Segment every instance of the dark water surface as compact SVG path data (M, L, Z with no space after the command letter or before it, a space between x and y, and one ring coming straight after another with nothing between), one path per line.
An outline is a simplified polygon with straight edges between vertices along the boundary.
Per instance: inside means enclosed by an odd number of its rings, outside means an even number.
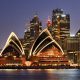
M58 70L54 69L49 69L51 70L0 70L0 80L80 80L80 70L76 69L56 69Z

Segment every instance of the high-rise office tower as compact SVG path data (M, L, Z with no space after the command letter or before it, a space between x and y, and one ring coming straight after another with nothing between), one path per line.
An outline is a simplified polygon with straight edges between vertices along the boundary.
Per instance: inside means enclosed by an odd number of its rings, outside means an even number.
M34 37L34 41L39 35L39 34L42 30L42 25L40 21L39 20L38 16L36 14L34 17L30 22L30 27L31 37Z
M25 53L30 50L34 42L39 35L39 34L42 30L42 25L37 15L35 15L28 25L27 28L26 30L25 28L24 41L24 47L23 45Z
M55 9L54 9L52 13L52 23L50 24L50 20L49 19L47 24L48 24L50 25L48 25L47 25L49 32L50 30L50 32L52 36L60 45L63 49L64 51L65 49L65 41L64 41L69 35L70 37L70 15L69 14L65 14L62 9L57 9L59 8Z
M53 31L53 35L52 35L55 40L64 39L70 35L70 15L69 14L65 14L62 9L54 9L52 13L52 26L54 33Z

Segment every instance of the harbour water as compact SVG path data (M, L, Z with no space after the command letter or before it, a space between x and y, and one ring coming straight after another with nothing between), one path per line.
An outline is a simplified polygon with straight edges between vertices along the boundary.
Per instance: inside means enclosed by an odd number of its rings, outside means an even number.
M40 70L42 69L34 70L29 70L31 69L27 70L23 69L25 70L12 70L8 69L10 70L0 70L0 80L80 80L80 70L78 69L54 69Z

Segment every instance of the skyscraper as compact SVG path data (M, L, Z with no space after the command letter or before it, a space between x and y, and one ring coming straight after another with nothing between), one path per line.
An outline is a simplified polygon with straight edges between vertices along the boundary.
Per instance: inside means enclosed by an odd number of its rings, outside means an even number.
M65 14L62 9L54 9L52 13L52 21L51 25L47 25L48 29L50 32L52 36L60 45L63 49L64 50L65 50L65 46L64 48L65 44L65 41L64 41L69 35L70 37L70 15L69 14ZM51 23L50 22L50 21L49 19L47 24Z
M34 17L30 22L30 27L31 37L34 37L34 40L37 38L42 29L42 25L40 21L39 20L38 16L36 14Z
M55 40L64 39L70 35L70 15L69 14L65 14L62 9L54 9L52 13L52 27L54 32L52 36L53 36Z
M42 30L42 25L37 15L35 15L32 19L27 27L29 28L25 29L24 40L24 47L23 45L25 52L25 54L27 50L28 52L31 48L34 42L39 35L39 34Z

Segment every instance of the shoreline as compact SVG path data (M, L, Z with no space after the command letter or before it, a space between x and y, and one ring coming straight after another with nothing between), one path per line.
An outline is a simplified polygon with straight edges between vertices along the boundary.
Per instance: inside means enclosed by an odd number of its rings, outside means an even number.
M0 69L80 69L80 66L0 66Z

